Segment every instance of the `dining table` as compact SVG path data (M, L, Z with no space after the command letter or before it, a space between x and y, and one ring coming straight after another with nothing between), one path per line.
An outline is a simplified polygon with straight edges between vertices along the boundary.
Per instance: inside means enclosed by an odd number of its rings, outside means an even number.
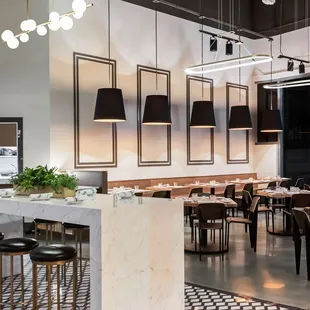
M232 185L234 183L224 182L226 183L220 182L213 181L209 182L203 183L198 182L189 184L187 184L187 186L192 188L195 187L207 189L209 189L211 194L213 195L216 193L216 189L220 189L224 190L228 185Z
M199 205L204 204L219 203L223 203L228 210L233 208L237 208L237 203L230 198L221 197L217 196L211 198L206 196L202 197L197 197L179 196L174 199L183 201L184 207L188 207L197 208ZM219 243L214 239L208 242L208 235L206 231L202 231L202 240L203 240L201 249L203 254L218 254L222 252L219 249ZM193 229L189 232L187 227L183 230L185 231L184 242L184 249L186 253L192 253L199 254L198 247L198 244L195 248L195 244L193 241ZM226 244L222 251L226 252L229 250Z
M262 197L265 197L271 201L270 206L274 199L282 200L284 201L283 205L284 205L282 214L283 218L283 223L285 223L284 228L278 228L272 227L272 231L268 225L267 229L268 233L275 235L284 236L292 236L292 221L290 215L291 210L290 209L290 201L292 196L296 194L310 194L310 191L306 190L302 190L295 188L291 190L287 190L286 188L277 188L275 189L269 189L259 190L256 194ZM270 210L271 212L275 212L271 209ZM268 217L269 219L269 214Z
M238 184L240 185L250 183L258 185L263 184L268 184L272 182L277 182L288 181L292 179L284 177L274 178L270 178L266 177L264 178L256 179L252 178L246 179L242 179L230 180L229 182L234 184Z

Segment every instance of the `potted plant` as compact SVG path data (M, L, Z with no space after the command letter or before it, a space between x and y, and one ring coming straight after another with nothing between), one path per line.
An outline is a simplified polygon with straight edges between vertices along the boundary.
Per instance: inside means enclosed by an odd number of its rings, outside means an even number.
M62 174L57 174L54 181L53 182L52 187L55 192L54 197L64 198L67 197L74 197L75 195L75 190L78 185L78 180L75 175L70 175L67 173L60 173Z
M28 195L36 193L42 193L53 192L55 197L71 197L75 195L75 189L78 184L78 179L74 176L72 176L66 173L61 174L57 173L57 167L49 168L46 166L42 166L40 165L34 168L25 168L23 172L12 177L11 182L18 194L23 195Z

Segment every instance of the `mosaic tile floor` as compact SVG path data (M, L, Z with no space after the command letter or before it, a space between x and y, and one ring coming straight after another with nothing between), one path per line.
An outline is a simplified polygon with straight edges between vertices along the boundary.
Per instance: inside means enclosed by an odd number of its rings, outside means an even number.
M252 298L242 296L196 285L187 283L185 286L185 310L273 310L297 310L298 308L281 305ZM85 310L90 309L90 284L89 261L83 261L83 265L82 272L83 276L82 281L78 281L77 307L81 310ZM72 264L67 269L67 287L61 286L61 299L62 309L72 309L70 302L72 302ZM43 305L47 303L47 283L45 280L45 268L39 268L38 275L39 300L38 301L41 305L38 309L43 310L49 309ZM25 266L25 300L31 299L32 289L32 274L31 263L28 261ZM8 304L10 296L10 282L9 278L5 278L3 283L4 287L3 301ZM14 295L15 302L21 302L20 287L20 276L16 276L14 284L16 291ZM54 270L53 279L53 301L57 302L56 287L56 270ZM24 306L24 310L32 310L32 303ZM13 308L16 309L22 309L21 305ZM10 309L10 306L5 306L4 309ZM52 309L57 309L55 304ZM146 309L137 309L140 310L148 310Z

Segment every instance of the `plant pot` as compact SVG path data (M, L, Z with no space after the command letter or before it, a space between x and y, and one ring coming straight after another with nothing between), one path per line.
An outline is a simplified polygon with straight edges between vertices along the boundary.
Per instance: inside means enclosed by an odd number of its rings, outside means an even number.
M51 187L39 188L33 188L26 191L23 189L17 189L17 188L14 184L13 189L16 190L16 195L19 195L28 196L32 194L52 193L54 193L53 189Z
M67 188L63 188L59 193L54 193L53 198L60 198L75 197L75 190L71 190Z

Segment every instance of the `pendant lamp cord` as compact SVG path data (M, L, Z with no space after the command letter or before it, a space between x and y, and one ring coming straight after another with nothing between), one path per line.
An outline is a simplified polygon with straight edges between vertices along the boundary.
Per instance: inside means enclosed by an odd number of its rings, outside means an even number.
M29 0L26 0L26 18L28 21L29 17Z
M240 0L239 1L238 6L239 6L238 10L240 11L238 13L239 17L238 15L239 23L239 42L241 42L241 37L240 33L241 25L241 5ZM241 103L241 71L240 60L239 63L239 103ZM241 46L239 43L238 47L239 53L239 60L241 57Z
M111 57L111 15L111 9L110 0L108 0L108 50L109 68L109 85L111 85L111 61L110 63Z
M283 7L283 0L281 0L280 5L280 52L281 56L283 54L282 51L282 23Z
M204 32L203 34L204 26L203 9L202 4L202 0L200 0L200 10L201 28L202 32L201 33L201 56L202 66L204 63ZM201 80L202 86L201 84L202 90L202 98L204 98L204 83L203 79L204 77L203 71L203 67L202 69Z
M156 96L158 92L158 1L156 1L155 4L156 4L155 13L155 58L156 76Z

